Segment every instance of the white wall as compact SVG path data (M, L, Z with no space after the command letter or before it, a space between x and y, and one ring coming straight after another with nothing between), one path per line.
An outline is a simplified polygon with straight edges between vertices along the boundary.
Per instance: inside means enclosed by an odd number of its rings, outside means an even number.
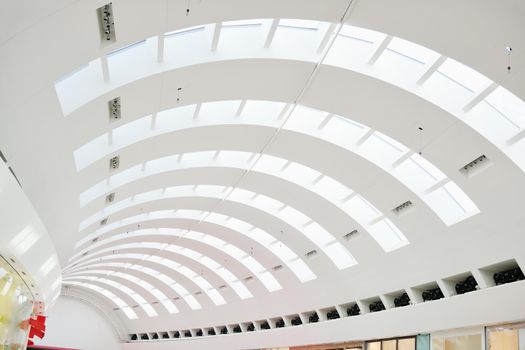
M81 301L70 297L60 296L55 305L49 310L46 325L46 334L44 340L35 342L38 345L53 346L71 348L86 350L121 350L121 346L119 342L118 337L109 321L92 306L90 306Z

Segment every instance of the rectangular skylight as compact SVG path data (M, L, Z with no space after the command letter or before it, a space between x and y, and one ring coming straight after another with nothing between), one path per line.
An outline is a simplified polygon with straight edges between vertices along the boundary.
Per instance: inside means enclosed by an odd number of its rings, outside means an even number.
M212 289L205 290L205 291L210 298L214 303L216 305L222 305L226 304L226 302L222 296L217 290L212 288Z
M366 140L360 147L360 152L373 162L382 166L383 167L389 167L405 153L408 149L394 140L376 131L369 137Z
M284 261L289 261L298 257L297 256L288 246L286 246L283 242L277 241L268 248L281 259Z
M267 101L251 100L247 100L243 108L242 112L240 116L246 118L250 120L268 120L273 122L277 122L286 105L285 103L279 102Z
M365 225L374 220L378 218L381 214L378 210L367 201L359 195L355 195L346 202L344 203L344 207L347 212L351 212L353 217L361 223Z
M368 128L350 120L346 118L334 115L323 128L320 135L325 135L328 140L341 146L348 149L352 147L359 139Z
M218 247L219 249L224 251L225 252L229 255L233 257L238 260L240 260L247 255L247 253L235 246L231 244L228 244L222 247Z
M428 64L434 62L440 56L438 53L427 48L406 40L400 38L394 37L389 44L387 48L394 52L407 57L416 61L423 64Z
M486 77L478 72L467 66L457 61L450 58L447 58L443 64L439 67L438 71L473 92L477 92L486 87L491 83L491 80Z
M262 24L264 20L260 19L251 19L247 20L242 20L230 21L226 21L222 23L223 27L232 26L255 26L262 25Z
M316 30L319 28L320 22L318 21L299 19L280 19L279 22L279 26L283 26L288 27L306 29Z
M219 120L226 118L230 118L236 115L237 112L241 103L241 100L228 100L226 101L220 101L203 103L201 106L198 117L199 120L213 121L217 122Z
M251 256L246 256L246 257L242 259L242 263L253 273L257 275L264 271L265 269L260 263Z
M371 30L360 27L353 26L349 25L343 25L340 32L340 35L348 37L370 43L375 43L382 42L386 36L385 34Z
M267 289L269 292L273 292L282 289L282 287L279 283L270 272L267 271L262 273L257 276L259 279Z
M181 29L168 32L164 33L165 36L168 37L184 34L188 34L197 32L202 31L204 31L205 27L204 25L198 25L200 26L195 26Z
M294 273L302 283L312 280L317 278L315 274L313 272L304 261L298 258L294 260L287 263L287 265L291 271L295 272Z
M357 262L353 256L347 250L340 242L335 242L322 249L331 259L336 265L340 269L344 269L357 264Z
M403 234L388 218L382 220L375 223L369 227L369 231L372 236L377 243L382 247L385 252L389 252L402 247L409 244L408 240Z
M238 281L231 282L230 285L238 295L241 299L247 299L253 297L253 296L243 283L237 280Z
M499 86L488 96L484 99L503 116L513 123L517 128L521 129L525 127L525 102L509 91L503 87Z

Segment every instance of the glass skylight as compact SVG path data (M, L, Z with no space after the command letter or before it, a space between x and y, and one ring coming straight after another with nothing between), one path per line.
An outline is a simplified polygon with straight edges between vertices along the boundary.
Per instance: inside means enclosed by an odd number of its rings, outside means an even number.
M148 138L175 130L215 124L250 124L271 126L278 128L280 124L279 117L287 107L281 102L259 101L243 101L238 100L203 103L200 107L197 122L195 117L196 105L181 107L158 113L157 129L150 129L151 116L145 117L117 128L113 133L113 143L103 146L107 136L97 138L75 151L77 166L83 167L121 148ZM410 151L407 147L386 135L346 118L297 105L284 127L288 129L321 139L351 151L372 162L390 173L391 165ZM254 170L264 169L266 173L275 175L275 169L280 169L286 178L303 180L297 184L307 188L319 178L319 172L287 160L263 155L256 163ZM325 197L336 202L350 194L342 185L325 175L315 188L320 188L330 182L331 189L323 188ZM397 179L411 189L415 188L412 182L423 183L426 174L413 167L405 167L403 171L395 172ZM162 168L171 158L147 162L149 169ZM225 152L222 160L226 160L229 154L233 164L239 164L233 152ZM132 175L128 174L116 175L111 182L123 181ZM421 162L429 163L425 168L438 169L419 155ZM132 169L136 172L143 170L138 167ZM214 153L214 158L220 157L220 153ZM434 211L439 212L440 208L431 207ZM363 141L364 134L369 136ZM416 195L422 195L416 191Z
M121 299L112 293L107 290L92 284L84 282L76 281L68 281L67 284L80 286L86 288L90 289L102 295L108 299L124 312L126 316L130 319L137 319L138 317L136 313Z
M192 27L165 33L164 57L160 62L157 58L157 47L158 38L149 38L137 45L133 45L117 50L108 58L110 84L106 82L101 58L96 59L84 65L56 81L55 88L64 114L68 115L83 105L115 88L144 77L170 70L191 65L222 60L248 58L265 58L294 59L317 63L320 57L318 53L320 38L326 33L324 29L329 27L329 23L291 19L281 19L274 39L270 44L271 51L264 47L264 40L258 40L268 35L268 24L272 19L258 20L264 25L256 25L254 20L226 22L223 31L229 33L221 39L220 55L211 51L209 38L213 36L214 25ZM369 60L388 35L364 28L347 25L343 25L340 32L323 63L351 70L383 80L409 91L435 104L471 125L469 118L463 118L464 107L482 90L491 83L489 78L448 57L432 75L421 84L417 83L422 74L420 66L428 66L435 62L437 53L431 50L397 37L393 37L388 46L381 54L376 65L369 65ZM525 162L518 153L509 150L503 145L495 143L513 160L525 170ZM253 38L247 41L251 45L239 45L227 40L231 33L232 40L236 37ZM194 52L191 56L179 55L178 52ZM493 141L490 130L484 136ZM388 55L390 64L383 64ZM392 54L400 57L391 61ZM320 28L316 30L303 30L316 27Z
M233 284L233 281L239 281L235 275L211 258L203 256L200 254L188 248L171 244L167 248L164 243L154 242L141 242L138 248L142 250L147 249L156 249L160 251L165 250L177 254L185 256L193 260L216 273L222 278L231 286L241 299L251 298L253 296L249 290L241 283ZM122 244L109 247L111 248L102 249L96 252L97 257L93 260L92 256L88 256L87 259L79 259L78 264L80 265L84 265L100 261L102 259L111 259L116 251L121 250L132 250L137 248L136 244L132 243L130 244ZM145 259L148 255L139 254L136 256ZM147 254L151 256L156 254ZM120 255L125 253L119 252Z
M164 235L172 237L178 237L196 241L206 244L223 252L230 256L251 271L265 286L270 291L275 291L276 286L282 288L277 280L267 283L271 278L276 279L272 276L266 277L264 281L260 276L266 271L264 267L247 253L236 246L214 236L205 234L200 232L175 229L163 228L160 230L155 229L139 230L119 234L103 240L98 241L95 245L90 245L89 251L98 253L96 248L102 246L108 246L108 243L113 242L120 243L118 241L140 236L157 235ZM155 213L146 213L146 217L151 216L164 219L171 218L177 218L179 213L183 215L183 210L176 213L169 211L161 215L151 215ZM186 254L190 256L195 260L199 260L202 255L189 249ZM127 223L139 222L143 221L144 215L128 218ZM125 244L126 248L139 248L145 245L143 241L139 243L133 243ZM170 246L165 250L179 252L179 250ZM182 296L189 293L182 292ZM101 250L105 252L108 248Z
M228 193L227 199L254 207L276 217L294 227L297 231L301 232L321 248L335 240L331 234L304 214L293 208L287 206L281 202L266 196L242 189L238 188ZM157 190L149 192L153 195L143 196L135 196L133 200L124 198L123 203L118 202L108 207L103 211L89 218L85 225L99 221L100 217L137 204L155 200L188 196L197 196L214 197L220 199L224 198L226 191L220 186L201 185L196 188L192 186L178 186L162 191ZM237 226L239 232L259 242L269 249L287 264L297 256L291 256L291 250L281 242L277 242L284 250L273 250L271 245L276 239L259 229L246 229L250 225L235 218L226 218L223 214L212 213L201 220L211 222L234 229L233 225ZM110 224L87 235L78 243L77 247L88 242L92 239L117 228L125 223L129 224L143 219L147 220L151 214L142 214L141 216ZM200 216L196 211L180 210L175 213L167 212L165 217L187 217L196 219ZM345 266L345 262L337 262L338 257L330 257L337 266ZM220 246L226 242L213 241L208 244ZM288 256L279 256L285 249ZM348 251L349 260L355 261ZM80 256L83 251L79 251L74 257ZM145 200L138 202L137 197ZM299 277L299 273L295 274Z

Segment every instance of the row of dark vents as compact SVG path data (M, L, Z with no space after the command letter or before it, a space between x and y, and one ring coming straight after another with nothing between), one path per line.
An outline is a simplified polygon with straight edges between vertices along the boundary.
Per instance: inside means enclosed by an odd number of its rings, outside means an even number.
M351 317L369 313L381 312L387 309L379 296L334 307L282 317L271 318L266 320L198 329L139 333L129 334L129 341L150 341L175 339L234 334L279 328L339 319L343 317ZM515 260L505 262L479 269L480 275L491 276L487 287L497 286L515 282L525 280L525 275ZM469 272L443 280L446 284L454 288L448 292L452 296L473 292L480 289L478 280ZM412 289L422 298L418 302L427 302L446 298L441 288L435 281ZM403 307L414 304L408 293L404 290L386 295L394 308ZM362 307L368 307L368 312L363 312Z

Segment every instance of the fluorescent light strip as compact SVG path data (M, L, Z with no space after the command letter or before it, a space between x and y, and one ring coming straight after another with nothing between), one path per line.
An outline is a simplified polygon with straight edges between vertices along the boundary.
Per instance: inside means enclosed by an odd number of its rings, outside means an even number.
M177 245L154 242L142 242L140 249L149 249L161 251L167 251L184 256L206 267L211 270L228 283L241 299L245 299L253 297L253 296L246 286L231 272L216 261L193 250ZM112 255L107 256L103 254L109 253L113 254L113 251L122 250L137 249L132 245L125 244L106 249L97 252L97 258L88 260L83 259L77 263L79 265L75 266L75 270L77 270L82 266L90 265L91 263L95 263L105 259L111 259ZM139 254L145 259L150 255L156 255L154 254ZM91 256L87 256L87 258L91 258ZM124 253L118 253L122 255Z
M364 74L386 81L417 95L436 105L462 120L479 132L509 156L509 157L525 171L525 152L517 152L513 149L523 145L509 145L505 142L516 135L500 135L492 128L480 126L478 121L491 117L502 119L514 119L503 110L519 109L525 102L518 98L507 100L509 104L502 108L504 116L498 115L491 116L491 111L482 108L472 110L465 114L463 109L476 95L485 83L492 83L488 78L455 60L447 58L421 87L417 82L423 73L437 60L436 53L431 50L399 38L394 38L373 67L367 64L378 44L384 40L386 34L354 26L344 25L324 63ZM110 66L110 75L119 82L114 84L104 84L100 59L95 60L56 82L55 87L64 112L68 114L95 98L102 95L119 86L164 71L196 64L230 59L249 58L268 58L293 59L315 62L319 59L315 44L318 39L317 31L301 30L301 40L297 40L297 30L280 26L278 31L279 37L277 45L273 39L272 50L265 50L263 40L258 40L267 30L266 26L239 26L231 27L229 32L239 31L237 36L246 39L221 48L220 54L210 54L208 45L199 43L208 39L204 32L212 30L211 26L200 26L201 33L188 27L186 35L169 35L184 31L184 29L171 33L167 33L171 45L177 53L192 48L192 60L167 52L161 65L154 58L157 52L154 47L146 49L140 46L116 54L110 58L119 58L119 64ZM134 62L144 62L145 66L138 70L128 68ZM253 45L240 46L241 42L259 43L260 48ZM157 38L150 38L146 42L157 43ZM514 96L502 87L497 87L509 95ZM280 23L286 23L287 19L281 19ZM389 53L398 53L397 58ZM222 38L221 44L228 38ZM389 64L384 64L388 60Z

